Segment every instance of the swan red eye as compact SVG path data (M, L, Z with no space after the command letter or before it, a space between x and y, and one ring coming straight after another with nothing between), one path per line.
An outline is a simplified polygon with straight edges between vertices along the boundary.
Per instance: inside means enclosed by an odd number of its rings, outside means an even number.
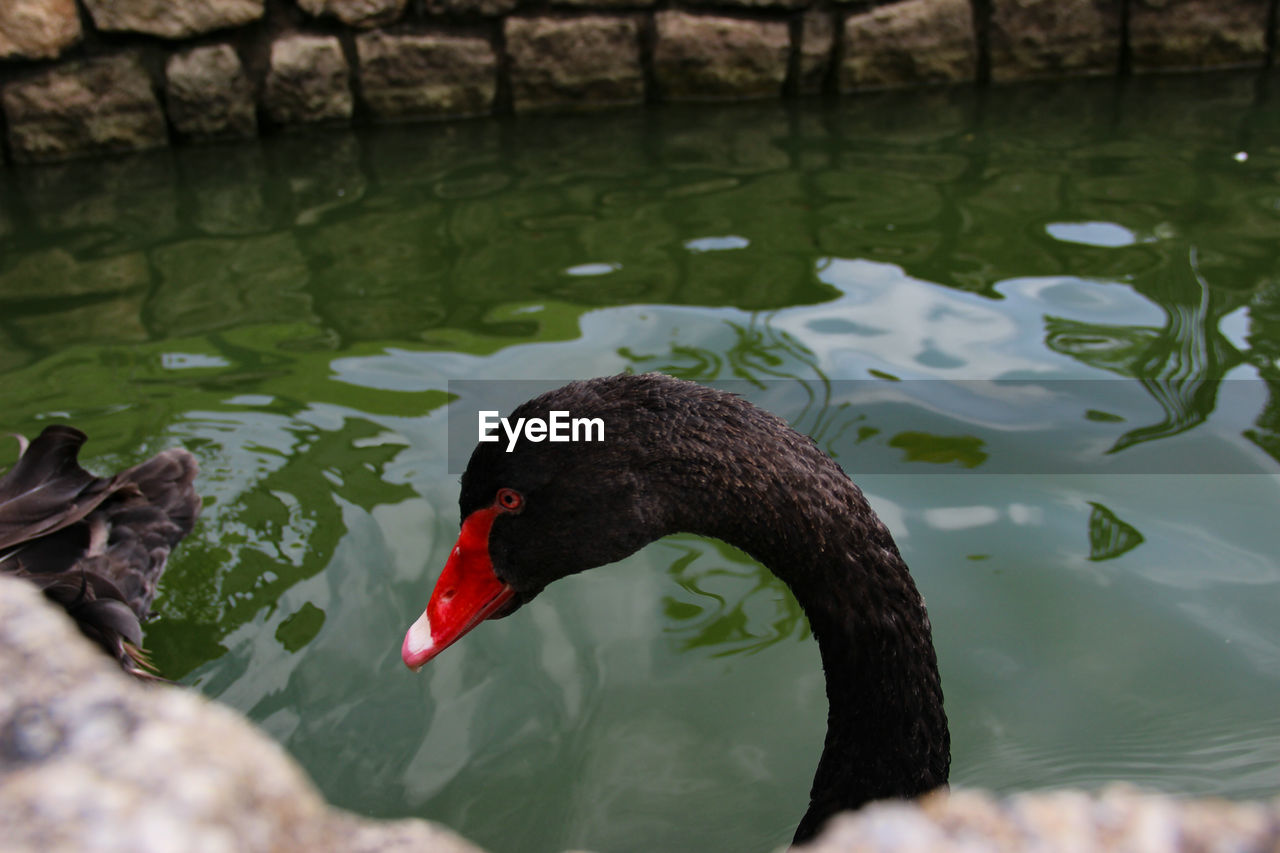
M514 512L519 511L523 505L523 496L518 492L509 488L502 488L498 490L496 501L497 505L507 511Z

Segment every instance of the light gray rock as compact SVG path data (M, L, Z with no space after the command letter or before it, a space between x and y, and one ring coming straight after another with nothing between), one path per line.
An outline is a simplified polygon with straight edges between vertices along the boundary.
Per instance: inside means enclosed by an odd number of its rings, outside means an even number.
M1280 843L1280 798L1269 804L1182 800L1165 795L1142 793L1128 786L1114 785L1094 794L1074 790L1014 795L999 799L983 792L967 791L931 795L915 803L875 803L854 814L836 816L816 842L799 849L809 853L880 853L927 850L931 853L1022 853L1028 851L1187 853L1202 851L1232 851L1236 853L1274 853Z
M663 97L675 100L779 96L786 77L790 48L788 25L780 21L763 21L693 14L677 11L662 11L655 16L657 35L653 58L655 76Z
M337 37L294 34L277 39L272 45L264 95L264 107L269 117L278 124L289 125L316 123L347 123L352 116L353 102L349 81L349 69Z
M181 133L200 138L249 138L257 134L257 117L252 85L235 50L228 43L194 48L171 56L166 66L166 99L169 117L175 128Z
M431 34L390 35L381 31L359 35L356 40L359 63L360 86L365 102L374 118L384 120L487 114L492 109L497 83L497 56L488 41L478 38Z
M313 16L329 15L336 18L346 25L361 28L369 28L387 25L397 20L403 13L406 6L406 0L298 0L299 7Z
M1220 67L1254 67L1262 65L1266 57L1267 0L1133 0L1130 6L1129 41L1133 70L1137 72L1179 70Z
M506 19L504 27L514 108L518 112L552 109L576 109L642 102L644 98L644 80L640 60L639 25L635 18L587 15L567 18L543 17Z
M78 42L81 37L81 26L75 0L4 0L0 5L0 58L47 59L56 57L67 47Z
M126 31L143 33L173 39L179 39L219 29L239 26L262 17L265 8L262 0L142 0L83 0L97 28L106 31Z
M55 66L35 77L7 84L2 95L10 142L15 160L27 162L66 159L79 156L158 147L168 144L167 126L147 73L134 54L118 54Z
M840 88L844 93L860 89L971 81L976 75L977 49L969 0L905 0L849 16L844 23L844 57L840 71Z
M28 583L0 575L0 747L0 817L6 852L95 850L101 853L148 853L177 850L242 852L306 850L315 853L481 853L445 829L420 820L378 821L362 819L327 806L299 768L278 745L233 712L182 688L143 684L128 677L75 629L70 620ZM1105 851L1274 853L1280 846L1280 798L1268 803L1182 800L1115 785L1095 794L1073 791L1017 794L1001 798L973 790L934 794L913 803L876 803L855 814L838 815L805 853L866 853L927 850L936 853L1019 853L1030 850Z
M182 688L142 684L124 675L30 584L0 575L0 745L0 818L6 851L92 850L104 853L149 853L170 850L245 851L480 853L446 829L418 820L385 822L362 819L326 806L299 768L278 745L234 713ZM1008 853L1037 850L1274 853L1280 843L1280 798L1268 804L1182 800L1114 785L1095 795L1071 790L999 797L972 790L935 794L914 803L879 803L835 819L806 853L864 853L929 850L935 853Z
M103 853L148 853L179 850L253 853L257 851L479 853L478 849L448 831L421 820L369 821L328 807L299 768L280 747L233 712L179 687L143 685L126 677L28 583L0 575L0 727L0 818L6 851L99 851Z
M993 0L990 36L991 72L993 81L1005 81L1082 74L1115 74L1119 68L1121 42L1120 27L1121 12L1119 0Z

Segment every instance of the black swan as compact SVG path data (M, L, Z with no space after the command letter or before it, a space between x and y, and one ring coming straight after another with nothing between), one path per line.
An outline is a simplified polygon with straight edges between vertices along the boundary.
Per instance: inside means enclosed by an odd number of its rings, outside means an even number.
M141 630L171 549L191 530L200 508L200 500L192 484L198 468L194 456L184 449L170 449L112 477L95 477L78 464L77 455L87 436L73 427L57 425L45 428L29 446L19 437L21 454L15 466L0 478L0 573L27 578L41 588L47 597L63 606L86 636L98 643L127 672L145 679L155 678L141 644Z
M811 839L830 816L876 799L914 797L946 784L950 762L949 736L929 619L922 599L891 536L858 489L830 457L779 418L731 394L655 373L577 381L520 405L508 418L548 418L552 410L604 421L604 441L555 443L521 438L510 453L507 441L479 443L460 482L461 533L422 616L407 631L401 651L405 664L416 670L486 618L506 617L556 579L621 559L667 533L688 532L714 537L739 547L768 567L787 584L806 613L821 654L829 700L828 729L806 812L795 834L795 844Z

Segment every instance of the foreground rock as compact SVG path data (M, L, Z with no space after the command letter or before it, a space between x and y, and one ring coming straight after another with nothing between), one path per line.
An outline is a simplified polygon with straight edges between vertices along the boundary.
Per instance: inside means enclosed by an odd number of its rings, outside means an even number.
M0 576L0 733L0 816L5 850L188 851L423 851L427 853L477 853L478 849L442 829L422 821L373 822L328 808L300 770L275 743L232 712L181 688L141 685L130 679L78 633L64 613L54 609L27 583Z
M1144 794L1126 786L1114 786L1096 795L1073 791L1020 794L1001 799L980 792L966 791L927 797L917 805L902 803L873 804L854 815L842 815L831 822L820 840L802 849L809 853L865 853L924 850L934 853L1021 853L1025 851L1132 851L1146 853L1229 851L1236 853L1273 853L1280 848L1280 798L1269 804L1180 800L1164 795Z
M247 851L481 853L451 832L420 820L372 821L330 808L282 748L233 712L182 688L144 685L126 676L28 583L0 575L0 745L0 822L4 851L92 850L110 853L165 851ZM1116 786L1098 795L1070 791L1017 795L1002 799L971 791L929 796L918 804L882 803L835 819L807 853L850 853L854 851L1148 851L1152 853L1217 850L1247 853L1280 850L1280 798L1269 804L1184 801Z

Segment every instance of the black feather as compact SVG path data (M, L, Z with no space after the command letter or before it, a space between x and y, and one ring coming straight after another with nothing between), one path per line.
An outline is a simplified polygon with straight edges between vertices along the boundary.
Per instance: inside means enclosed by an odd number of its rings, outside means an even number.
M102 630L113 631L132 644L141 645L142 639L140 622L132 610L121 601L107 598L94 600L86 602L78 608L77 617L83 621L91 622Z
M84 517L108 495L114 480L94 476L80 467L77 461L78 450L88 438L83 432L67 426L50 426L21 455L16 465L0 479L0 551L59 529Z
M770 568L789 586L810 622L823 662L830 705L827 737L811 791L810 807L794 835L797 845L813 837L830 815L877 799L916 796L944 785L950 772L950 736L926 606L891 536L862 493L832 458L780 419L735 396L663 375L608 377L571 383L518 406L510 417L546 418L555 410L604 420L608 440L588 443L519 442L512 450L486 442L476 448L462 477L459 504L463 519L495 502L499 489L512 488L525 498L519 513L500 513L488 534L487 549L494 575L511 588L516 605L532 600L544 587L562 577L620 559L664 535L683 531L712 536L738 546Z
M80 467L76 457L87 436L70 426L50 426L27 448L13 468L0 478L0 572L28 579L42 589L47 597L64 607L84 634L100 644L127 672L150 678L150 663L140 648L143 622L148 618L157 583L173 547L192 530L201 503L193 485L198 468L194 457L184 449L169 449L139 465L108 478L95 476Z

